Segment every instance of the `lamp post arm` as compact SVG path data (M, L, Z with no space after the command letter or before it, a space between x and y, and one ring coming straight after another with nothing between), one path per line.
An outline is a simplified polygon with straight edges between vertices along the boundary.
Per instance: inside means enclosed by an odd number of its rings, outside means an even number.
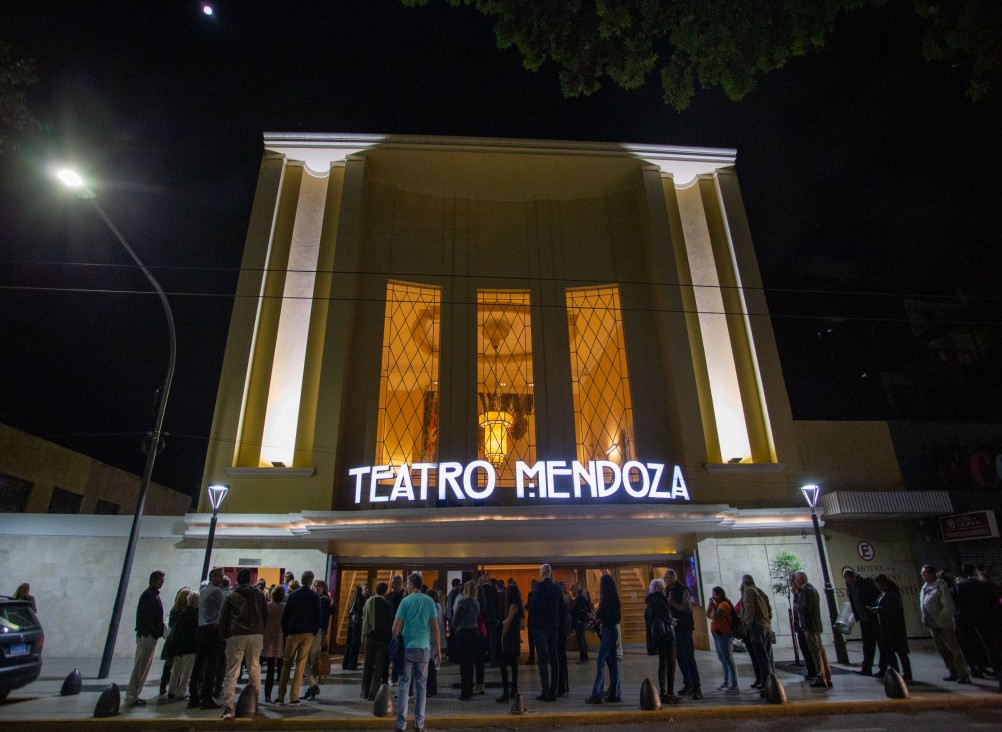
M161 438L167 400L172 383L176 359L176 335L172 312L164 290L124 237L98 204L95 198L88 198L89 201L153 286L163 306L169 333L169 356L168 367L158 403L154 425L133 519L129 540L98 675L99 679L106 679L109 675L136 548L139 536L144 507Z

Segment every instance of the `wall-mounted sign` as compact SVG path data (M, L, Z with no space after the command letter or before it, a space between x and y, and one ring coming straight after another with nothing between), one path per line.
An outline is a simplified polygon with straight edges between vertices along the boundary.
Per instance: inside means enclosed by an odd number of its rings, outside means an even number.
M857 555L864 561L872 561L875 557L875 548L871 542L863 540L858 542L857 547Z
M944 541L950 542L999 537L999 531L993 511L984 510L975 512L942 517L939 520Z
M616 462L599 460L586 463L559 461L542 461L529 465L519 460L514 466L516 499L537 498L552 499L609 498L621 490L632 498L654 500L691 500L679 466L673 466L671 477L666 476L666 464L629 461L621 466ZM457 462L405 464L397 467L385 465L351 468L348 472L355 482L354 503L360 504L365 493L369 502L428 501L429 494L441 501L453 496L458 500L485 500L493 494L497 481L496 469L487 461L478 460L465 465ZM435 486L429 483L433 471L437 479Z

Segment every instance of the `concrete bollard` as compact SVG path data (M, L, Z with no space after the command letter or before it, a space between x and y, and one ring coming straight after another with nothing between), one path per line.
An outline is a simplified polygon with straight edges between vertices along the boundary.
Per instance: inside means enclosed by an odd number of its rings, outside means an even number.
M75 695L81 692L82 678L80 670L75 668L68 674L63 683L60 692L61 696Z
M640 706L643 711L659 711L662 707L660 697L654 688L652 683L649 678L645 678L642 684L640 692Z
M774 674L769 674L766 679L763 688L764 696L767 702L771 704L783 704L787 703L787 699L784 688Z
M119 687L114 683L110 683L102 692L95 707L93 715L96 718L101 718L115 716L120 713L121 697Z
M907 685L897 670L888 667L883 675L883 685L885 694L888 698L895 699L905 699L909 698L909 694Z
M511 713L517 715L522 715L528 713L524 703L523 695L520 693L516 693L512 699Z
M235 717L240 718L247 718L255 716L258 711L258 689L249 683L240 693L235 706Z
M389 717L395 714L393 694L392 689L385 683L380 686L375 697L373 712L374 716L379 717Z

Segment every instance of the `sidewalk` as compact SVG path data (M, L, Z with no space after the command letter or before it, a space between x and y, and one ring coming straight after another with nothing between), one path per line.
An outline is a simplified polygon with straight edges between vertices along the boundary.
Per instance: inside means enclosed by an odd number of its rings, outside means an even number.
M551 704L534 700L540 689L537 668L522 664L518 678L529 714L516 717L494 699L500 694L498 669L486 669L487 694L471 701L459 702L459 673L457 664L446 663L439 673L439 695L427 701L427 725L431 728L463 727L552 726L703 718L826 715L875 711L968 708L983 706L1002 707L1002 698L997 681L984 679L967 686L941 680L946 671L930 641L911 641L914 682L909 686L910 700L887 699L880 681L855 674L847 667L833 666L833 690L812 689L803 680L803 667L792 667L792 649L777 651L777 676L786 691L787 705L769 705L749 686L754 678L747 653L736 654L741 691L729 693L715 690L723 680L719 662L711 652L696 651L705 700L687 700L658 712L643 712L639 705L639 689L645 677L654 680L657 661L647 656L641 646L627 646L622 669L623 704L584 705L595 676L595 655L587 665L578 665L576 651L570 656L570 694ZM317 729L393 729L394 718L374 718L371 704L360 698L361 671L342 672L338 664L322 686L320 699L291 708L261 703L258 717L223 722L216 711L186 710L186 703L157 698L161 661L155 661L146 688L147 707L124 709L118 717L97 719L92 716L99 694L110 681L118 683L123 695L132 666L130 659L115 659L109 679L98 681L95 677L100 662L96 659L46 659L40 680L13 693L0 706L0 716L5 730L46 729L72 722L72 729ZM84 675L81 694L60 698L62 680L76 667ZM861 655L859 644L849 644L850 660L857 663Z

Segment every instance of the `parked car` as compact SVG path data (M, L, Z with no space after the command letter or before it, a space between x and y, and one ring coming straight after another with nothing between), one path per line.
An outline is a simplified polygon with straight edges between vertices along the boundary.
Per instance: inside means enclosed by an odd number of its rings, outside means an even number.
M40 623L27 600L16 600L6 596L0 596L0 701L4 700L12 690L22 687L36 680L40 674L42 666L42 652L44 644L44 633Z

